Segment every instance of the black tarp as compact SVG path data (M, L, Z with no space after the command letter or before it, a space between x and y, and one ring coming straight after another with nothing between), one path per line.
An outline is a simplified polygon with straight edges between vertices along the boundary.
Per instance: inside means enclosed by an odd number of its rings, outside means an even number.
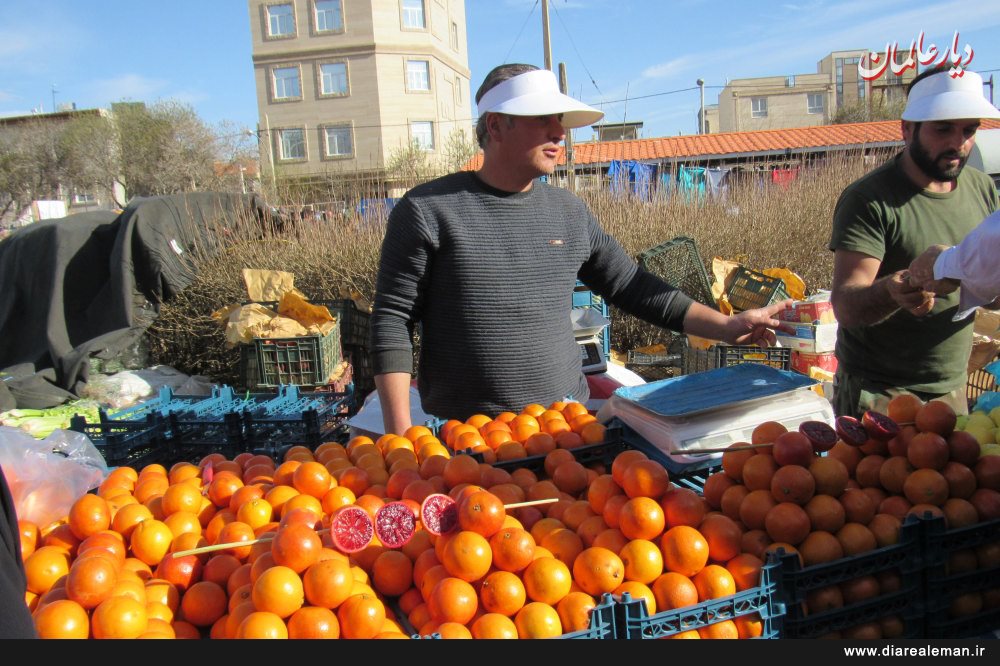
M133 199L122 213L94 212L43 221L18 230L0 244L0 367L5 375L0 382L0 411L14 407L41 408L60 404L73 395L88 376L90 356L112 358L136 342L157 314L161 305L186 287L197 276L192 254L197 249L201 255L211 253L218 231L234 225L239 217L265 225L270 218L268 210L257 196L219 193L194 193L190 194Z

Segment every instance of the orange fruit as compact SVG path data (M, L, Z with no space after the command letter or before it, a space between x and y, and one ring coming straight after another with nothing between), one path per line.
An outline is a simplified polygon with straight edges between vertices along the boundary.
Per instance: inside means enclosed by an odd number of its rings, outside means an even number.
M173 534L168 526L163 522L158 520L146 520L139 523L133 531L130 540L130 548L133 556L151 566L158 564L168 552L173 538Z
M322 545L321 539L314 529L304 524L292 524L280 529L270 543L270 552L276 565L288 567L299 574L317 562Z
M533 559L535 547L535 541L531 534L525 530L520 528L505 527L491 536L489 541L493 556L493 566L504 571L519 572L529 565Z
M670 486L669 477L666 471L660 464L650 460L638 460L627 466L622 474L622 486L625 492L630 498L643 497L658 499L666 493Z
M456 622L460 624L466 624L474 617L478 607L478 598L474 588L467 582L457 578L445 577L436 584L431 591L427 601L432 618L439 622Z
M412 574L413 566L409 558L403 552L392 550L385 550L375 560L371 571L372 585L376 591L387 596L397 597L410 589L413 583L413 578Z
M659 547L651 541L641 539L637 539L628 542L619 552L624 568L624 580L650 584L654 581L663 573L664 563L662 553Z
M621 508L619 515L618 527L627 538L634 539L643 539L652 540L658 537L663 531L665 524L665 517L662 509L657 501L648 497L639 496L628 500ZM624 454L620 454L617 460Z
M215 582L201 581L194 584L186 591L181 599L181 609L185 620L199 627L210 626L226 613L227 607L227 598L225 590Z
M533 602L526 605L519 611L514 620L518 633L519 638L525 639L548 638L554 638L562 635L563 630L559 614L553 606L539 602Z
M345 561L332 559L315 563L306 570L302 577L305 599L313 606L335 609L350 596L353 585L353 579L349 564Z
M74 535L81 541L92 534L109 528L111 523L111 511L107 501L96 495L87 493L82 496L74 502L69 511L68 522L70 528Z
M459 526L463 530L474 532L488 539L502 527L506 515L503 502L499 498L486 490L473 493L460 503L458 509Z
M126 596L114 596L107 599L97 606L93 612L91 619L91 628L94 639L113 639L136 638L144 633L148 626L148 617L146 611L145 603Z
M494 613L486 613L475 620L470 629L472 637L476 639L518 639L517 629L514 623L510 618L500 614Z
M452 537L444 547L440 557L442 563L450 575L469 582L476 580L484 576L489 570L492 563L492 551L486 538L477 533L463 530Z
M110 596L117 582L118 572L116 565L110 560L103 557L89 557L75 561L68 574L65 585L66 592L68 599L76 602L86 609L94 608Z
M55 584L57 580L69 573L69 557L63 549L53 546L44 546L37 550L25 560L24 565L27 582L27 590L36 594L42 595L46 592Z
M523 606L527 598L524 586L520 578L512 573L504 571L497 571L486 576L481 585L479 594L481 603L484 610L489 613L496 613L509 617L515 615Z
M288 631L283 619L274 613L263 611L250 612L239 625L235 637L239 639L288 639Z
M660 612L689 606L699 603L698 591L694 583L686 576L668 570L654 581L651 587L656 603L656 607Z
M545 557L534 561L525 568L522 574L522 579L527 596L533 601L540 602L551 605L556 604L570 592L572 584L572 575L568 566L563 562L552 557Z
M621 559L617 554L600 547L592 547L584 550L575 558L572 569L574 582L578 584L583 591L591 595L596 596L613 591L625 581L624 565Z
M329 609L309 606L301 608L288 618L287 625L289 639L334 639L339 638L340 634L339 622L335 614Z
M698 573L707 563L709 556L709 546L707 540L697 529L683 525L671 528L663 535L660 544L666 569L689 577Z
M732 575L724 567L713 564L709 564L696 574L692 580L698 592L700 602L732 595L736 593L736 586Z
M88 639L90 631L90 620L86 610L76 602L66 599L60 599L47 604L34 612L33 617L36 632L39 638L48 639Z
M596 605L594 598L583 592L575 591L568 594L558 602L556 609L560 619L563 631L567 633L589 629L591 620L590 616L593 609Z
M294 570L283 566L273 566L262 573L253 585L252 596L253 603L258 610L273 613L283 619L288 617L302 606L304 602L304 592L302 580Z

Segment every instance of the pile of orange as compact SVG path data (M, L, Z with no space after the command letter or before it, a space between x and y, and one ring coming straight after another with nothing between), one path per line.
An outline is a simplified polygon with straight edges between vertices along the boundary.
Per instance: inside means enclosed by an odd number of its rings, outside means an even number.
M889 417L903 425L899 434L890 440L871 439L859 448L840 441L824 456L813 457L808 465L778 464L769 447L723 453L723 470L707 479L703 494L709 505L739 529L740 551L759 558L778 548L799 556L803 566L819 565L898 543L902 522L909 514L943 516L949 530L1000 517L1000 475L977 462L978 446L961 432L953 432L956 416L949 406L936 400L924 404L911 395L899 395L889 403ZM812 614L859 604L902 588L899 570L890 570L809 591L804 610ZM958 553L949 563L949 573L1000 565L1000 543ZM893 638L902 634L905 625L896 615L830 635L841 638ZM955 617L1000 604L1000 588L961 596L950 610ZM759 425L752 434L752 444L787 443L802 436L773 421Z
M464 423L444 424L440 440L422 426L374 440L359 436L346 445L330 442L316 448L292 447L279 465L267 456L242 454L230 461L214 453L197 464L115 469L95 493L79 498L65 519L42 528L21 522L21 545L28 577L27 602L41 637L148 638L226 638L285 637L400 638L412 631L446 637L548 637L588 628L590 611L604 592L627 593L645 600L650 613L732 593L738 586L754 584L759 561L740 558L700 562L704 543L721 543L710 529L707 537L677 521L705 514L702 501L689 491L673 490L662 468L633 452L618 457L612 470L583 468L568 449L603 439L603 428L575 402ZM404 547L393 551L374 541L350 557L338 551L324 528L338 508L355 504L373 516L386 501L402 500L417 514L424 497L446 491L459 501L461 529L437 538L420 528ZM465 455L452 455L447 444L476 449L470 427L495 454L516 444L532 454L545 453L545 476L522 469L509 473ZM759 633L759 622L713 627L706 635ZM556 503L507 512L503 505L542 497L558 499ZM213 544L234 544L222 550L178 557L174 553ZM211 483L203 482L208 464L213 472Z

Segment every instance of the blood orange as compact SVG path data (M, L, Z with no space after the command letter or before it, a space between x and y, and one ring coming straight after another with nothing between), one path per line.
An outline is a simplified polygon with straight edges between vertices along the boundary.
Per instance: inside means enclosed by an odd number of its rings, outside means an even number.
M898 424L887 416L881 413L870 410L863 413L862 424L870 437L880 441L887 442L899 434L900 428Z
M858 420L849 416L840 416L835 420L836 432L842 441L851 446L859 447L865 444L869 438L868 432Z
M376 513L374 524L374 531L380 542L387 548L403 548L412 538L416 529L416 520L410 508L403 502L391 502L380 507Z
M826 423L821 421L808 421L801 423L798 427L798 431L808 439L812 445L813 451L817 453L821 453L829 450L836 444L838 437L836 431Z
M420 512L420 519L425 530L436 536L452 532L458 527L458 506L454 499L445 494L435 493L426 497L421 505Z
M368 546L374 533L374 528L371 518L365 510L357 506L352 505L340 508L331 519L330 534L336 548L345 553L353 553L361 550Z

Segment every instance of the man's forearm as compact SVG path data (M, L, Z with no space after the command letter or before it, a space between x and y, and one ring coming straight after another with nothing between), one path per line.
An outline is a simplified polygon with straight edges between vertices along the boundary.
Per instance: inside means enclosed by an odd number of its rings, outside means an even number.
M409 391L411 378L409 373L395 372L376 375L375 380L383 416L383 421L386 433L401 435L412 425L411 421Z
M888 286L889 276L877 280L868 286L845 285L835 289L831 298L838 323L845 328L873 325L886 319L898 310L899 306L890 293Z

